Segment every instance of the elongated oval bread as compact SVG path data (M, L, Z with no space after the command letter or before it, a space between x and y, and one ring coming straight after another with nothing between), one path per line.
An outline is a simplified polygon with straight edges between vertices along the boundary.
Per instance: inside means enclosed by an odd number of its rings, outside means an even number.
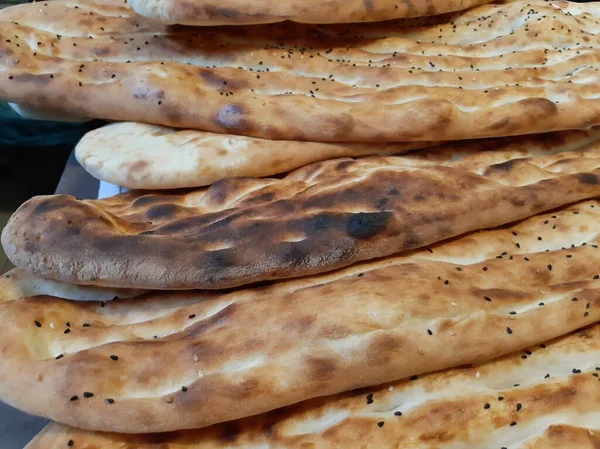
M537 345L498 360L472 367L454 369L361 391L351 392L308 402L255 417L200 430L167 434L135 435L97 433L55 424L48 425L25 449L57 449L67 447L69 440L74 447L101 449L125 448L142 449L157 447L168 449L234 449L239 448L318 449L364 447L382 449L412 448L419 449L450 449L463 448L492 449L596 449L600 444L600 383L598 379L600 354L600 326L596 325L556 340Z
M575 330L600 320L600 247L600 203L589 201L549 214L534 217L512 227L476 233L415 253L358 265L333 273L226 293L190 292L153 293L143 297L105 303L75 302L46 297L0 303L0 399L21 409L81 428L132 433L154 432L196 428L264 412L307 399L378 384L449 367L484 361Z
M81 165L96 178L121 186L136 189L171 189L204 186L226 177L261 177L279 174L319 161L340 157L352 157L378 154L383 155L398 154L433 145L427 143L371 144L335 144L289 141L277 141L189 130L181 130L138 123L116 123L91 131L83 137L76 147L76 156Z
M116 0L55 0L3 9L0 18L0 99L37 107L78 116L140 122L273 139L342 142L439 141L587 128L600 124L600 84L595 66L599 63L599 3L578 4L538 1L485 6L423 26L404 27L398 24L319 27L288 23L272 27L210 29L171 28L145 20Z
M353 0L288 0L277 2L266 0L255 0L251 2L240 0L135 0L131 3L136 12L152 19L171 24L204 25L236 25L280 22L287 20L308 23L340 23L381 21L400 18L426 16L456 11L490 2L490 0L381 0L375 1Z
M159 289L227 288L259 281L302 276L331 270L360 261L418 248L477 229L501 225L570 203L600 195L600 132L592 131L556 136L539 136L523 147L511 139L450 146L417 155L330 160L304 167L280 179L225 178L206 189L152 193L137 191L102 200L84 201L65 195L35 197L20 207L3 230L2 242L7 255L15 265L45 277L69 282L126 288Z

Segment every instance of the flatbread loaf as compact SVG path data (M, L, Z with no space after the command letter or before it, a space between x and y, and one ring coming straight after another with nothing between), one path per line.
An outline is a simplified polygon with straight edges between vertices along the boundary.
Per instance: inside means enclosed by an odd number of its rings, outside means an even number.
M234 27L222 29L170 28L138 17L119 0L57 0L6 8L0 14L0 99L77 116L149 123L215 132L275 139L341 142L440 141L586 128L600 124L600 84L595 66L599 63L598 2L581 4L538 0L483 6L432 25L408 27L399 24L332 26L310 26L286 22L276 26Z
M217 134L191 130L179 131L172 128L136 123L116 123L94 130L85 135L76 147L76 157L83 167L95 177L107 182L134 189L163 189L186 188L208 185L224 177L258 177L275 175L319 161L339 157L400 154L422 147L433 146L427 143L381 144L331 144L307 142L277 141ZM576 132L565 132L527 138L521 137L509 140L461 142L457 144L447 144L427 152L408 156L415 163L422 159L446 162L460 155L476 153L491 148L503 147L504 155L515 157L525 157L537 154L547 154L585 148L600 140L596 130L590 133Z
M77 302L45 297L0 303L0 399L23 410L81 428L132 433L154 432L196 428L253 415L312 398L379 384L422 373L487 360L562 335L600 320L600 203L595 200L529 219L512 227L476 233L421 251L355 266L328 274L224 293L196 292L159 292L140 297L103 303ZM588 366L569 365L582 370Z
M306 23L340 23L381 21L401 18L426 16L462 10L490 2L490 0L405 0L399 1L385 0L376 2L359 0L337 0L325 2L318 0L290 0L279 2L268 0L257 0L250 2L239 0L135 0L130 3L137 13L158 21L171 24L204 25L243 25L279 22L287 20Z
M71 300L90 301L104 301L122 298L127 298L139 295L146 292L142 290L124 289L115 289L90 286L81 286L48 279L45 279L18 268L16 268L0 276L0 301L9 301L26 297L45 296L49 295Z
M473 448L482 449L596 449L600 443L600 384L598 380L600 353L600 326L596 325L559 339L534 346L501 359L476 366L449 370L360 391L355 391L310 401L255 417L200 430L164 434L138 435L96 433L57 424L48 425L25 449L55 449L67 447L70 440L73 447L104 449L122 448L141 449L152 447L185 449L258 448L301 449L312 447L322 449L364 447L383 449L411 448L426 449Z
M151 193L136 191L102 200L83 201L64 195L34 197L21 206L1 233L6 256L17 266L44 277L74 283L138 289L208 289L227 288L261 281L302 276L331 270L354 263L425 246L472 231L516 221L553 208L600 195L600 153L598 130L558 136L540 136L532 147L515 145L513 140L480 142L475 145L457 145L419 155L329 160L301 168L280 179L226 178L205 189Z
M226 177L261 177L279 174L319 161L340 157L399 154L431 145L426 143L370 144L335 144L289 141L278 141L231 135L226 135L190 130L182 130L138 123L116 123L92 131L85 135L76 147L76 156L81 165L96 178L121 186L134 189L172 189L204 186Z

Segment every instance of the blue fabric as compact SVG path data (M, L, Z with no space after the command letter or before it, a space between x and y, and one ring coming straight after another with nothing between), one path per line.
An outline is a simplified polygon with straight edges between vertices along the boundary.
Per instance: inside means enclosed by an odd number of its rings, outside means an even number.
M65 144L69 144L74 145L89 129L89 125L82 123L68 123L48 121L31 120L22 117L12 110L7 103L0 103L0 148L7 146L32 147L47 147Z

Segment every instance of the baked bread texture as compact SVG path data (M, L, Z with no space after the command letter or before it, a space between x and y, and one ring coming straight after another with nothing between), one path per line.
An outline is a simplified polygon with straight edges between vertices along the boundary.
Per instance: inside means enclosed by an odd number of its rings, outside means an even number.
M599 202L594 200L528 219L510 227L474 233L421 251L362 264L328 274L227 292L154 292L135 298L106 302L75 302L45 296L0 303L0 399L18 408L81 428L130 433L157 432L197 428L258 414L312 398L375 385L446 368L486 361L588 326L600 319L600 295ZM598 364L598 331L589 338L573 338L597 349L579 353L576 344L567 356L557 355L561 369L550 369L541 351L492 375L483 370L481 380L469 370L463 387L442 389L446 374L437 380L409 383L407 396L398 402L406 413L410 399L422 401L423 389L438 389L456 397L448 407L438 404L439 418L423 421L417 429L429 428L437 436L437 426L462 435L466 423L460 419L479 416L475 428L484 422L502 423L498 438L512 430L508 423L522 419L521 430L538 416L567 408L582 426L589 411L597 420L598 380L587 372ZM352 428L362 433L382 420L395 430L394 407L387 408L376 393L374 411L363 428L359 415L348 418L346 430L338 438L352 438ZM290 445L303 434L320 438L312 423L334 438L338 430L326 431L329 422L343 422L347 414L317 414L292 433ZM491 419L482 405L496 395L496 390L507 390L508 402L495 401ZM512 384L528 385L544 382L527 394ZM574 368L586 372L579 377L561 379ZM513 399L524 403L523 419L514 409ZM545 370L516 376L512 368ZM247 436L261 439L278 434L249 432ZM447 427L446 410L460 425ZM374 434L396 439L405 433L402 426L397 434ZM471 407L470 394L484 394ZM233 434L222 443L237 441ZM364 395L355 403L364 406ZM565 393L579 387L578 394ZM550 371L552 379L542 379Z
M289 0L278 2L267 0L257 0L250 2L239 0L134 0L130 2L136 12L149 18L168 24L207 25L243 25L279 22L289 20L298 22L319 24L328 23L372 22L411 17L427 16L463 10L489 2L491 0L385 0L381 1L345 0L322 1L318 0Z
M96 178L127 188L148 190L188 188L209 185L225 177L265 177L287 172L316 162L339 157L349 157L398 154L433 145L423 142L388 144L338 144L271 140L190 130L179 130L160 126L129 122L112 124L87 133L76 146L76 156L81 165Z
M600 6L595 2L582 4L536 0L484 6L447 18L378 24L319 26L286 23L270 26L216 28L170 27L141 18L119 0L56 0L7 8L0 12L0 99L22 104L28 112L36 108L77 116L149 123L182 128L282 140L302 140L320 142L377 142L440 141L581 129L600 124L600 83L598 79Z
M200 190L151 192L135 191L103 200L82 201L66 195L36 197L24 203L10 219L1 236L6 255L17 266L41 276L66 282L135 289L214 289L234 287L255 282L310 275L368 260L422 247L478 229L502 225L581 200L600 196L600 148L597 130L557 136L540 136L522 147L511 139L457 145L413 155L329 160L301 168L280 179L226 178Z

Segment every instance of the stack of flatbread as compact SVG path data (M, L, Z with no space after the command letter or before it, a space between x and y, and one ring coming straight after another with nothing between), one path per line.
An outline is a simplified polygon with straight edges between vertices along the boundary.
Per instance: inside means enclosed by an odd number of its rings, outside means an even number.
M238 448L591 449L600 446L600 182L600 3L579 4L559 1L411 0L280 1L194 0L49 0L0 10L0 97L25 117L75 120L102 119L115 122L84 135L74 151L78 160L96 178L135 190L106 199L84 200L66 195L38 196L19 207L2 233L3 248L17 268L0 278L0 399L26 412L55 420L29 444L28 449L87 448Z

